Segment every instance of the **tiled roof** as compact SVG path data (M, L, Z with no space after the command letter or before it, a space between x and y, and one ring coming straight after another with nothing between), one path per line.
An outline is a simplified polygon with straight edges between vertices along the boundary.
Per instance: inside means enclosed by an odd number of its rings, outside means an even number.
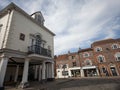
M87 49L82 49L78 51L78 53L88 51L92 51L94 49L90 48L85 48Z
M63 54L65 55L59 55L56 60L67 60L68 58L68 54Z
M99 45L109 43L113 43L119 41L120 41L120 37L119 39L115 39L109 38L111 39L107 39L94 42L92 45Z

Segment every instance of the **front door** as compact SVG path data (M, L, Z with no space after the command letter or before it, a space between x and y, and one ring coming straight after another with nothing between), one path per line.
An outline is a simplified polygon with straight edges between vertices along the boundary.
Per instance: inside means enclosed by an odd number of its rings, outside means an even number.
M112 67L110 68L113 76L117 76L117 73L115 67Z

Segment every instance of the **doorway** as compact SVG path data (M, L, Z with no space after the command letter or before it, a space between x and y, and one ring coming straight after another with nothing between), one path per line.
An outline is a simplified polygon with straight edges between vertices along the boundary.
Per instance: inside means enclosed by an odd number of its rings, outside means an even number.
M116 68L114 67L112 67L110 68L113 76L117 76Z

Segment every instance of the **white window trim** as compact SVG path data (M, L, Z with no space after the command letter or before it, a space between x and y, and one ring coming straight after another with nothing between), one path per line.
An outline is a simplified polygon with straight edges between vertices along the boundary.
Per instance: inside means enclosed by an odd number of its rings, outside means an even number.
M114 44L113 43L111 47L113 48L111 49L116 49L120 48L119 44L115 43ZM114 48L114 45L118 46L116 47L118 48Z
M89 57L91 55L87 52L84 52L83 55L83 57ZM85 56L86 53L88 56Z
M86 61L90 61L90 65L92 65L92 60L88 59L87 58L84 62L86 66L87 65L86 62ZM89 66L89 65L88 64L88 66Z
M97 52L101 52L102 50L102 48L100 47L95 47L95 51ZM97 51L98 48L100 51Z
M113 56L115 56L115 60L118 61L120 61L117 56L117 54L120 54L120 52L118 52Z
M99 62L100 63L106 62L105 61L105 56L101 55L99 55L98 54L97 59ZM102 57L103 58L103 62L100 62L99 57Z

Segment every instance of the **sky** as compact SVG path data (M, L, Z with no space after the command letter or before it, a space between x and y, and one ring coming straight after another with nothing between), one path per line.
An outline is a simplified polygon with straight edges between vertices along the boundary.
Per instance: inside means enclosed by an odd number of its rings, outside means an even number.
M96 41L110 38L117 39L115 38L120 38L120 0L0 0L0 10L10 3L13 2L29 14L31 14L37 11L41 11L45 19L45 26L57 35L54 38L54 45L55 55L64 54L64 53L68 53L68 51L73 52L77 52L80 47L82 49L91 47L91 44Z

